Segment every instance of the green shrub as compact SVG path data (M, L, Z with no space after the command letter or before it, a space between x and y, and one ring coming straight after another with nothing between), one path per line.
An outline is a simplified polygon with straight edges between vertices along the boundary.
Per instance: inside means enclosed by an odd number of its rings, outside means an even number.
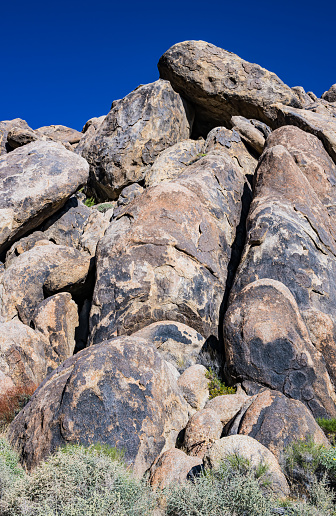
M284 515L289 516L336 516L335 507L333 494L330 490L325 479L320 480L314 479L311 486L309 494L309 503L302 501L295 502L287 500L279 503L280 507L284 507L285 511Z
M5 438L0 436L0 502L6 493L15 482L19 478L23 478L25 474L22 468L19 463L19 459L18 455L14 452L8 443Z
M253 468L249 461L237 455L233 455L224 459L219 468L214 471L207 471L199 477L194 478L192 482L182 485L173 485L166 489L165 493L167 500L166 515L171 516L199 516L203 515L216 516L271 516L271 499L265 490L269 485L266 474L268 468L263 465L257 468Z
M328 437L336 438L336 419L331 419L319 418L318 417L317 422L319 425L323 430Z
M335 483L336 481L336 448L331 446L330 448L323 448L322 451L320 459L320 464L324 472L333 483Z
M208 385L209 389L209 399L212 399L216 397L221 395L234 394L236 393L236 388L234 387L230 387L226 386L224 382L221 381L214 371L210 368L209 369L206 374L206 377L209 381Z
M3 510L4 516L21 516L25 515L44 516L54 515L65 516L106 516L110 514L117 516L147 516L151 515L156 502L154 494L145 481L136 479L121 461L120 454L109 447L97 445L88 448L78 445L63 448L35 469L30 476L16 483L9 491L6 496L7 505Z
M326 448L322 445L318 445L311 439L294 441L286 448L285 455L285 467L287 475L291 478L296 478L296 471L298 470L308 475L315 475L320 467L321 457L323 452Z
M91 197L87 198L84 202L84 203L87 207L91 207L95 205L96 203L96 201L94 197Z

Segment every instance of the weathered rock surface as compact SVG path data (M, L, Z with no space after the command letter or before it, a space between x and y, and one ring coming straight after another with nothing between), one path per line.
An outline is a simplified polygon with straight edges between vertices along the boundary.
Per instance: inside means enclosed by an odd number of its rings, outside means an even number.
M36 129L36 133L50 138L55 141L57 141L64 144L64 143L75 144L79 142L82 137L82 133L74 129L65 126L59 125L52 125L48 126L44 126Z
M75 151L78 154L82 155L83 151L87 148L94 136L95 136L96 132L101 125L104 119L105 119L105 115L99 117L94 117L88 120L84 126L82 130L82 136L79 142L76 146Z
M249 460L252 466L257 467L261 464L266 464L268 467L267 475L272 484L272 490L280 496L289 496L289 486L276 458L269 450L255 439L242 435L235 435L222 438L210 446L208 451L204 458L204 463L209 467L216 469L219 465L221 460L230 455L238 454L243 457Z
M40 231L36 231L22 238L13 244L6 254L6 268L16 259L16 257L38 245L42 240L45 245L47 241L59 245L71 247L80 250L87 251L91 256L95 255L96 246L100 238L103 236L106 229L109 225L111 216L107 213L102 213L95 209L87 207L73 195L65 204L63 208L58 211L41 226Z
M277 145L281 145L289 152L302 173L306 178L309 184L327 210L329 215L333 216L336 212L336 165L326 151L321 141L315 136L300 129L295 126L290 125L279 128L268 137L265 150L270 149ZM304 196L303 192L300 196Z
M4 272L2 279L2 285L0 303L2 321L8 321L18 314L22 322L29 325L34 316L36 307L44 300L45 295L52 295L64 290L77 294L85 287L85 283L91 264L91 258L89 254L69 247L58 246L48 241L40 240L36 246L17 257Z
M97 277L91 314L91 342L97 343L119 334L129 334L159 320L168 320L185 323L205 337L217 334L220 308L225 288L226 274L236 230L241 214L241 198L247 185L245 177L231 159L223 153L208 155L187 168L175 181L165 182L147 190L124 209L108 228L97 249Z
M96 346L85 349L65 362L42 383L30 401L15 419L9 429L9 438L11 442L20 453L26 467L30 469L61 445L68 443L82 443L86 445L96 442L105 443L124 450L126 462L132 464L136 474L141 475L149 468L159 454L173 447L178 434L186 425L188 418L188 406L179 391L175 379L164 361L154 347L147 344L143 339L131 337L121 337Z
M258 163L256 158L250 154L236 130L232 130L232 131L224 127L216 127L208 133L204 148L204 154L215 152L223 152L231 157L236 164L238 165L244 175L253 177Z
M88 178L89 168L85 160L78 156L68 151L58 143L40 142L34 142L5 155L0 158L0 189L1 193L0 206L0 252L4 251L13 241L36 227L58 210L77 189L80 185L86 182Z
M32 329L16 319L0 324L0 396L4 395L7 391L17 387L21 387L26 390L37 387L45 377L47 372L45 352L45 344L41 334L40 335Z
M237 394L231 394L218 396L206 402L205 409L214 411L217 415L224 426L232 420L237 414L249 398L246 394Z
M0 156L10 151L11 147L9 146L7 141L8 133L13 130L16 129L30 130L30 128L25 120L19 118L15 118L17 119L1 121L0 124Z
M48 344L45 347L46 365L47 373L55 369L65 360L73 355L75 347L75 330L78 325L78 311L76 303L72 299L70 293L62 292L48 298L39 304L34 313L33 322L35 329L43 335Z
M244 117L240 116L233 116L231 120L232 125L234 130L239 134L243 141L249 145L260 155L263 151L265 143L265 136L258 128L254 126L252 122Z
M280 104L276 104L272 108L274 111L274 126L279 127L285 125L294 125L307 132L311 133L320 139L333 160L336 162L336 121L335 116L330 116L329 113L317 113L310 110L299 109L289 106L284 106Z
M177 381L179 387L185 399L194 409L199 410L203 408L208 400L209 396L209 386L208 388L209 381L207 378L207 370L202 364L196 364L186 369L179 377Z
M7 135L7 146L9 152L17 148L42 139L34 130L29 127L21 127L17 126L10 130Z
M188 453L192 456L196 456L202 459L207 450L208 446L216 441L221 437L223 429L223 425L219 416L215 411L206 408L195 413L190 419L185 430L184 441L184 445Z
M122 190L118 199L117 204L119 207L127 205L143 192L143 187L138 184L139 183L135 183L126 187Z
M187 481L188 474L192 474L192 468L202 465L202 460L196 457L191 457L187 455L181 450L173 448L163 453L155 462L152 466L150 472L150 484L154 487L158 487L162 489L169 486L172 482L177 483L181 483Z
M323 357L312 344L294 298L287 287L278 281L267 279L262 279L251 283L236 296L230 305L225 318L225 332L224 336L226 349L227 369L231 376L254 381L270 387L307 404L317 418L329 415L335 417L336 413L335 402L336 398Z
M177 143L165 150L157 157L149 171L146 173L145 182L146 186L153 186L158 184L162 181L174 179L180 175L185 169L189 165L198 159L203 156L204 140L194 140L188 139Z
M324 92L321 98L329 102L336 102L336 84L333 84L328 91Z
M133 336L141 337L155 346L163 358L168 362L175 366L180 373L193 365L202 361L206 350L202 353L205 340L197 331L184 324L173 321L160 321L147 326L133 334Z
M279 392L263 389L260 393L256 395L252 403L247 407L246 411L239 415L239 434L249 436L255 439L265 446L279 459L284 449L293 441L304 439L312 438L315 443L330 446L328 441L323 432L306 406L298 400L290 399Z
M122 188L130 184L144 179L146 171L162 151L180 141L190 137L192 122L192 112L173 89L168 81L159 80L153 83L137 88L123 99L115 103L96 133L88 148L83 150L82 155L87 159L91 166L91 182L99 197L115 199Z
M0 323L0 396L12 388L20 388L25 392L36 389L45 377L65 360L73 355L75 344L75 329L78 323L77 305L73 302L69 293L61 293L44 300L36 309L33 321L34 329L24 324L16 318L4 323Z
M326 374L325 360L330 378L335 382L334 353L328 351L323 358L317 350L332 349L335 340L336 302L336 265L335 228L333 223L336 169L317 138L294 127L284 127L273 132L269 138L258 168L255 186L255 195L247 221L247 241L231 294L231 300L225 323L226 345L229 367L233 375L252 380L279 390L308 404L315 415L322 415L322 407L330 415L335 413L334 403L335 395ZM332 320L333 330L328 336L329 343L316 344L316 331L313 346L302 317L308 322L310 310L315 310L315 317ZM288 291L281 286L280 282L287 287L296 300L291 298ZM240 324L242 333L238 335ZM314 335L312 327L309 332ZM268 280L276 280L276 284Z
M195 104L196 112L196 124L201 135L217 125L223 125L230 126L231 117L237 115L258 119L270 125L272 121L269 112L269 106L277 102L299 108L301 104L298 96L274 74L256 64L252 64L229 52L203 41L186 41L173 46L160 57L158 65L161 78L169 80L175 90Z

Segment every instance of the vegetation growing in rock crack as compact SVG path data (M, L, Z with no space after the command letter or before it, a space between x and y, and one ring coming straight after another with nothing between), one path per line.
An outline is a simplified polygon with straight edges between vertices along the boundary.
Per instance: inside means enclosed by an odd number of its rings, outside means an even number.
M209 399L212 399L216 397L221 395L234 394L236 393L236 387L228 387L225 383L221 381L217 374L210 368L206 373L206 378L210 381L208 382L209 392Z

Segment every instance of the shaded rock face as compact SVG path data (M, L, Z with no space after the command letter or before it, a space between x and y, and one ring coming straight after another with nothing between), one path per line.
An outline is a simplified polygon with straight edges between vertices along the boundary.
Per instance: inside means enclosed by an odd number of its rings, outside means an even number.
M0 253L9 247L13 241L39 225L61 207L66 201L88 178L89 168L86 161L73 153L69 153L64 147L57 143L41 142L34 142L16 150L0 158L0 189L1 193L0 206Z
M232 420L237 414L243 406L249 399L249 398L245 393L237 394L225 395L217 396L206 403L205 408L214 411L217 415L224 426Z
M20 452L26 467L30 469L59 446L68 443L82 443L86 445L96 442L109 444L125 451L125 460L132 465L136 474L141 475L148 469L159 454L174 446L178 433L186 425L188 418L188 406L178 390L175 379L167 365L154 348L141 339L132 337L122 337L84 350L65 362L44 381L26 406L16 418L9 428L9 440Z
M260 130L259 127L254 125L253 120L249 120L244 117L240 116L232 116L231 122L233 126L233 130L237 131L240 136L244 142L251 146L256 152L259 156L263 151L265 143L265 139L271 131L267 125L263 124L264 127L261 126L262 122L258 122L263 130Z
M305 343L304 362L297 362L295 374L301 385L310 384L315 392L320 389L306 368L311 368L309 355L313 361L314 375L325 383L325 388L321 388L318 405L310 396L299 388L296 380L289 390L284 384L280 390L307 403L316 415L320 414L321 403L329 415L334 414L334 402L327 395L335 399L334 390L330 391L329 382L325 374L325 361L330 378L335 382L335 356L333 350L335 339L335 273L335 230L333 221L336 168L317 138L294 127L284 127L273 132L268 141L257 171L254 196L247 222L247 241L231 295L231 305L225 322L226 348L232 374L256 379L256 372L252 373L253 365L249 363L249 372L244 376L241 358L247 351L243 363L247 364L250 354L247 350L248 342L258 343L257 348L261 354L257 359L260 368L266 348L272 350L273 362L268 364L258 382L277 389L282 382L278 373L278 366L283 373L286 368L282 354L277 357L276 348L280 346L289 353L286 360L295 360L296 351ZM249 284L267 278L283 283L295 297L295 304L286 302L288 314L278 305L276 299L282 299L281 286L255 284L249 288ZM253 322L253 309L248 297L254 297L262 309L262 319L276 330L277 338L258 329L258 321ZM310 323L316 318L328 321L328 334L315 331ZM239 337L233 326L246 323L249 332ZM269 302L275 303L273 314L262 299L264 290ZM298 327L303 328L302 316L308 327L310 335L305 335L302 329L298 334ZM311 338L318 350L325 351L324 358L311 347ZM281 318L287 318L291 325L283 325ZM271 369L276 373L271 381L269 374ZM249 316L243 321L245 307ZM233 320L237 316L237 325ZM239 371L234 372L237 365Z
M24 127L15 127L9 131L7 135L7 145L6 145L8 152L14 150L19 147L23 146L38 140L42 139L35 131L30 128Z
M299 108L301 104L298 96L274 74L269 72L258 65L246 62L234 54L202 41L186 41L172 46L159 60L158 66L161 78L169 80L174 89L195 105L196 115L196 129L201 135L217 125L230 126L231 116L242 115L247 118L254 118L271 125L272 121L269 107L277 102Z
M40 241L37 246L17 257L5 271L2 277L2 284L0 301L2 321L7 321L19 314L21 321L29 326L34 316L36 307L48 296L66 290L75 294L85 288L85 281L90 270L91 258L89 254L75 249L63 246L58 246L48 241Z
M91 166L91 182L97 193L98 197L114 199L119 195L121 189L130 184L144 179L146 171L153 162L160 152L181 140L189 138L191 132L192 120L191 110L181 98L172 88L168 81L160 80L138 88L121 100L115 103L99 128L90 144L82 153Z
M209 381L207 378L207 370L202 364L197 364L192 366L191 366L180 375L177 381L179 387L184 397L190 406L197 410L199 410L203 408L209 397L209 386L208 388Z
M220 308L225 288L226 272L235 235L235 230L241 216L241 198L247 185L246 180L237 166L223 153L208 155L187 168L175 181L165 182L147 190L124 210L111 224L99 244L97 254L97 276L91 315L91 343L97 343L119 334L129 334L159 320L177 321L186 324L204 336L217 335Z
M204 147L204 154L215 152L222 152L231 157L234 162L241 169L242 173L248 177L253 176L257 166L257 160L247 149L241 139L240 135L234 130L230 130L224 127L216 127L209 132L206 139Z
M20 130L29 131L30 127L28 126L27 122L19 118L15 118L17 119L2 121L0 123L0 156L9 152L11 148L7 141L8 133L13 130Z
M134 333L133 335L144 339L154 345L160 354L165 360L173 365L181 373L188 368L197 363L206 361L205 356L208 350L204 349L205 339L195 330L184 324L172 321L161 321L153 323Z
M284 449L293 441L311 437L315 443L330 446L328 441L323 432L316 422L310 411L300 401L291 399L278 392L265 389L255 396L251 404L238 416L239 422L238 432L242 435L246 435L255 439L265 446L279 459Z
M92 256L94 256L97 243L104 233L109 224L110 216L106 213L101 213L97 210L90 208L86 206L73 195L65 204L62 209L58 211L41 226L39 231L34 232L14 243L6 254L6 268L19 256L23 253L30 250L42 241L45 246L47 242L62 246L72 247L79 250L86 251Z
M75 150L76 153L82 155L82 152L87 148L91 140L95 137L96 132L101 125L104 119L105 119L105 115L99 117L95 117L87 121L82 130L82 136L78 144L76 145Z
M267 473L272 485L272 491L283 497L289 495L289 488L285 476L282 472L276 457L262 444L255 439L244 435L233 435L235 436L224 437L214 443L210 446L204 458L205 465L214 469L218 468L221 460L230 455L237 454L250 461L252 466L257 467L261 464L265 464L269 467Z

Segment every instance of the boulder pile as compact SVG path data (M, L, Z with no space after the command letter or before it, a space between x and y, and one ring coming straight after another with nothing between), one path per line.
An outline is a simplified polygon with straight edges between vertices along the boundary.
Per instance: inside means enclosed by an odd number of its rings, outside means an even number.
M124 451L126 461L140 477L147 474L154 486L166 487L171 481L185 481L192 471L216 467L229 453L238 453L256 465L261 461L268 464L275 492L283 498L290 490L279 465L284 450L293 440L309 438L328 447L328 441L315 419L336 417L336 84L319 99L313 93L287 86L275 74L201 40L174 44L158 61L160 78L113 102L109 114L89 120L81 132L59 125L32 130L21 118L0 123L0 395L38 388L7 429L8 437L27 469L32 469L59 447L71 443L104 443ZM225 382L228 394L213 386Z

